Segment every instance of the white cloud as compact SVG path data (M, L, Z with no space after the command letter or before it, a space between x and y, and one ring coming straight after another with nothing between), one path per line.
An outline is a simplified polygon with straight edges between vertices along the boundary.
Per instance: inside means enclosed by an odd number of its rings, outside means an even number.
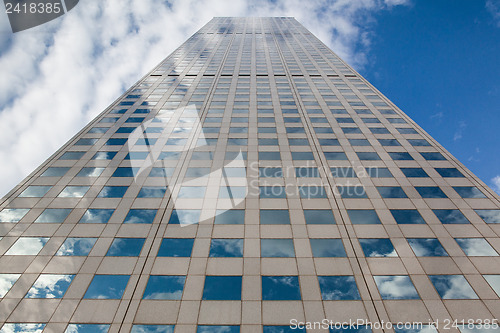
M194 32L215 16L293 16L329 46L348 63L358 68L366 64L370 41L370 25L374 22L371 16L374 12L388 9L395 5L408 3L401 0L339 0L335 1L323 0L302 1L298 0L255 1L245 0L222 1L218 0L173 0L167 4L160 0L145 1L137 0L111 0L107 1L82 1L71 11L60 18L38 27L14 34L6 31L6 17L0 17L0 71L2 75L0 86L0 195L5 194L112 102L125 90L168 55Z
M487 0L485 6L487 10L493 17L499 27L500 27L500 1L498 0Z
M498 175L491 179L492 184L492 188L496 193L500 195L500 175Z
M454 141L458 141L459 140L463 137L463 133L467 125L465 121L460 121L457 129L454 134L453 139Z

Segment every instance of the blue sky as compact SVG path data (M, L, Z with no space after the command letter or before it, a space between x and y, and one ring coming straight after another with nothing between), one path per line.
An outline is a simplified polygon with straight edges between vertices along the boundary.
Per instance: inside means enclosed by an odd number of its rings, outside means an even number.
M500 193L499 109L500 81L500 0L439 0L433 1L395 0L170 0L168 6L164 0L114 0L100 1L82 0L68 14L41 26L14 34L10 30L5 12L0 13L0 195L5 194L38 166L135 82L214 16L293 16L309 29L372 83L485 182Z

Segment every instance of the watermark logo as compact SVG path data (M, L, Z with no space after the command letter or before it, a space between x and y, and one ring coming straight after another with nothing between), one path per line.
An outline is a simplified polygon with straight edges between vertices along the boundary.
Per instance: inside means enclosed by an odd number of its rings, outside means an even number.
M11 28L14 33L38 26L53 20L65 14L72 9L78 4L79 0L4 0L5 11L9 19Z

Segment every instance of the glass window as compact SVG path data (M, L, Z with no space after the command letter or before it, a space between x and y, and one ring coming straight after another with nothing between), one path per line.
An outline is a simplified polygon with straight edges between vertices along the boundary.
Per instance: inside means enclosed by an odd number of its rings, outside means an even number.
M191 224L195 224L199 223L200 219L201 211L199 210L182 210L176 209L174 210L173 210L169 219L169 224L184 224L182 225Z
M104 186L103 188L98 195L99 198L122 198L127 190L129 186Z
M229 326L204 325L198 325L197 332L198 333L239 333L240 331L240 327L238 326L233 325Z
M334 213L330 210L321 209L321 210L306 209L304 210L303 210L305 218L306 224L336 224L333 214Z
M86 193L89 190L90 186L67 186L59 193L58 197L67 198L82 198Z
M130 223L149 224L153 223L154 219L156 215L157 211L156 209L130 209L128 213L123 222L124 223Z
M241 300L242 276L206 276L205 281L203 295L203 300Z
M92 280L84 296L84 299L121 299L127 285L130 275L95 275Z
M28 213L29 209L9 208L7 208L0 211L0 223L5 223L3 222L12 223L18 222Z
M442 299L478 299L478 297L468 282L463 275L428 275L429 278L439 294Z
M413 146L432 146L424 139L408 139L408 142Z
M402 187L396 186L376 186L377 189L382 198L407 198L407 196Z
M487 209L483 210L479 209L474 211L487 223L500 223L500 210L498 209Z
M107 223L114 212L114 209L88 209L84 214L80 220L79 223Z
M322 300L357 300L361 299L355 280L353 276L318 276L318 279L321 291Z
M259 167L259 177L267 178L270 177L283 177L282 167Z
M320 145L325 146L340 146L340 143L338 139L318 139Z
M416 178L429 177L427 173L421 168L400 168L400 169L405 176L408 177Z
M266 146L275 145L277 146L278 144L278 139L276 138L259 138L258 141L258 145Z
M111 138L106 141L105 145L111 145L122 146L126 144L128 139L126 138ZM84 139L79 139L82 140ZM93 144L96 142L92 143Z
M345 257L347 256L341 239L310 239L310 243L313 255L313 257Z
M434 213L443 224L468 224L470 223L468 219L457 209L441 209L437 210L433 210Z
M61 275L45 274L41 274L37 279L28 292L25 297L28 298L62 298L69 287L75 275Z
M300 186L299 189L300 198L307 199L327 198L327 195L324 187L322 186Z
M415 129L411 128L396 128L399 132L401 134L418 134L418 133Z
M172 177L173 174L175 170L175 168L165 168L155 167L153 168L152 168L148 176L149 177L166 177L164 178Z
M9 249L4 255L37 255L47 242L48 242L49 238L39 237L20 237Z
M267 210L264 209L260 210L260 224L290 224L289 210L283 210L279 209L275 210Z
M112 177L133 177L139 173L140 172L140 168L136 167L118 167L114 172L112 175Z
M92 249L97 239L98 238L67 238L56 253L57 256L87 256Z
M0 330L0 333L41 333L45 327L46 325L47 324L35 323L37 324L19 323L5 323Z
M443 177L448 177L461 178L465 177L458 169L454 168L435 168L436 171Z
M22 274L0 274L0 298L6 297L5 296L11 288L21 275Z
M68 151L59 157L59 160L78 160L82 158L85 154L87 152L77 151Z
M261 160L281 160L281 157L280 152L259 152L258 155L258 159Z
M215 217L214 224L244 224L245 214L245 210L241 209L234 209L230 210L218 210L216 211L217 215Z
M437 152L420 152L420 153L424 159L429 160L446 160L446 159L441 153Z
M292 239L261 239L261 257L295 257L294 246Z
M53 187L51 186L29 186L18 196L21 197L42 197Z
M167 188L166 186L143 186L139 192L137 196L137 198L163 198L166 192ZM182 188L185 188L183 186L181 189L182 192ZM179 197L181 197L180 195L179 193Z
M325 158L328 160L347 160L347 155L343 152L324 152Z
M463 198L486 198L486 196L476 187L460 186L456 186L452 188Z
M397 253L390 239L388 238L377 238L379 239L371 238L362 238L364 239L359 239L359 241L365 256L368 257L398 257Z
M76 176L77 177L97 177L101 175L105 168L89 167L85 167L81 169Z
M352 224L381 224L381 222L378 216L375 211L376 210L366 210L368 209L360 210L357 209L353 210L351 209L347 211Z
M298 276L262 276L262 300L266 301L269 300L301 300L301 296Z
M163 238L157 256L160 257L190 257L191 255L194 242L194 238Z
M96 152L94 156L93 155L92 160L112 160L115 156L118 153L110 151L110 152L103 151L99 152Z
M498 254L488 242L483 238L454 238L458 244L462 249L467 256L498 256Z
M428 187L415 187L415 188L420 195L424 198L447 198L446 194L438 187L437 186L435 187L432 186Z
M465 325L459 325L458 328L459 329L461 333L497 333L499 329L498 327L496 328L486 328L483 324L473 325L473 327L469 327L468 323Z
M224 168L223 169L223 175L229 177L238 177L242 178L246 177L246 168L244 167L226 167Z
M491 287L496 293L500 298L500 275L483 275L483 276L487 282L488 282ZM1 298L1 293L0 296ZM1 280L1 276L0 278Z
M398 224L425 224L426 222L418 211L418 210L411 209L407 210L397 209L395 210L391 210L391 213Z
M196 151L192 153L191 160L212 160L213 158L213 154L212 152ZM164 154L171 153L175 153L173 152L164 152L161 154L166 153ZM178 154L180 153L177 153L177 155L175 159L178 159ZM171 157L170 159L172 159Z
M131 332L132 333L173 333L174 331L174 325L133 325Z
M244 244L243 239L212 239L211 241L210 252L209 257L243 257L243 246Z
M65 332L66 333L107 333L109 329L110 325L104 324L69 324Z
M340 193L341 197L345 199L349 199L350 198L354 199L359 198L367 198L367 196L363 186L362 185L359 185L355 186L337 186L338 193Z
M65 175L70 168L68 167L49 167L39 176L44 177L61 177Z
M366 139L348 139L349 143L353 146L371 146L370 142Z
M296 177L319 177L319 172L317 167L296 167L295 170Z
M145 240L144 238L115 238L112 243L105 256L123 256L130 257L139 256Z
M420 325L414 325L410 328L402 328L394 327L394 329L395 333L437 333L437 332L436 328L432 325L424 325L418 324Z
M154 275L150 275L148 281L146 288L143 295L143 299L170 300L180 300L182 296L185 280L186 276L176 276Z
M390 131L388 129L381 127L383 128L377 127L373 127L375 128L369 128L372 133L375 134L390 134Z
M380 156L375 152L356 152L357 156L358 156L359 160L363 161L364 160L381 160Z
M362 134L362 132L359 128L355 127L341 127L342 131L346 134Z
M419 299L419 296L409 276L405 275L396 275L392 276L374 276L374 279L382 299L388 300L401 299Z
M75 146L78 145L78 146L82 145L86 145L90 146L95 144L98 140L97 138L81 138L74 144Z
M369 176L369 177L376 178L389 178L393 177L392 173L390 172L388 168L378 167L367 167L366 170Z
M286 198L286 188L283 186L259 186L259 191L260 191L259 195L261 199Z
M244 198L246 197L247 193L247 187L245 186L221 186L219 189L219 198L225 199Z
M330 170L332 174L333 177L342 178L352 178L357 177L357 176L353 168L351 167L331 167Z
M388 152L388 153L393 160L414 160L412 156L409 153L405 152Z
M288 141L290 146L309 146L309 142L308 139L302 138L289 138Z
M292 333L296 332L305 333L306 331L307 330L303 327L296 327L292 325L293 326L263 326L263 333Z
M408 242L416 256L421 257L445 256L448 256L447 252L441 244L438 239L434 238L407 238Z

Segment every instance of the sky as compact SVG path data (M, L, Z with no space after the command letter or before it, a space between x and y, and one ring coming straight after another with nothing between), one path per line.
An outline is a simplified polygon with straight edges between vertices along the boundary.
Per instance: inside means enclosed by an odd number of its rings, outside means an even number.
M0 11L0 196L8 192L132 85L214 16L293 16L359 72L488 185L500 194L500 137L498 129L500 122L500 64L500 0L442 0L428 1L406 0L209 0L112 0L102 1L82 0L73 10L53 21L31 29L12 34L5 11Z

